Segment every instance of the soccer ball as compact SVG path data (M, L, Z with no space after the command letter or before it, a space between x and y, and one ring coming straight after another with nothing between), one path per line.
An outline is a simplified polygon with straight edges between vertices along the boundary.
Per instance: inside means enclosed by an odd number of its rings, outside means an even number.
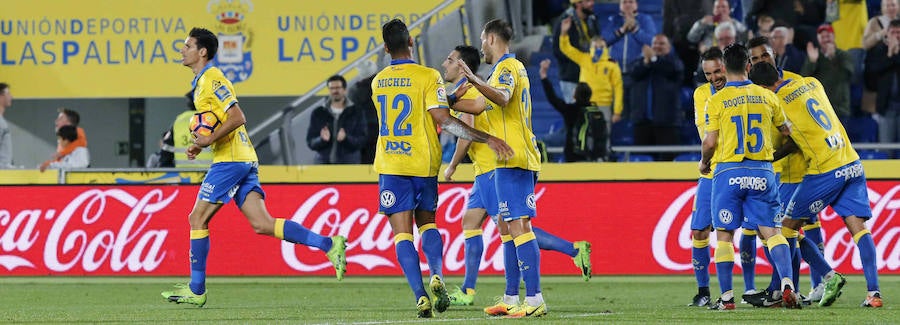
M190 131L199 135L205 136L209 136L221 123L217 116L211 111L205 111L203 112L197 113L192 116L190 122Z

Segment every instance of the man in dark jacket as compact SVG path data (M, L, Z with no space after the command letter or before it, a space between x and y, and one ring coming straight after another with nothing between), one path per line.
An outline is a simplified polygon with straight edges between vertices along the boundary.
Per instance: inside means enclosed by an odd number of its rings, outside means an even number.
M879 142L888 143L900 142L900 122L900 74L900 20L895 20L890 22L886 35L882 41L868 51L865 64L866 72L866 80L875 81L877 90L876 105L876 111L881 117L879 124Z
M542 87L547 98L550 103L562 116L565 129L564 157L566 162L586 161L590 158L574 153L574 144L573 129L576 122L583 113L585 107L591 105L590 100L592 92L590 87L585 83L579 83L576 87L574 97L574 103L567 103L556 94L551 83L547 77L547 72L551 63L549 59L545 59L540 64L540 76Z
M665 35L659 34L653 38L652 47L644 46L642 50L642 57L633 61L630 65L634 82L631 94L630 118L634 124L635 145L673 145L678 144L679 136L679 129L684 117L679 97L681 81L684 67L678 57L672 53L668 39ZM657 160L672 160L672 153L658 155Z
M592 38L601 33L599 22L593 12L594 0L571 0L571 7L565 11L559 22L571 16L572 22L572 27L567 30L568 38L571 45L575 48L583 52L589 52ZM560 87L562 94L563 100L568 103L572 103L572 97L575 87L579 82L580 70L579 66L562 53L558 42L561 32L560 23L557 22L553 30L553 34L554 54L559 64L559 69Z
M366 140L366 132L365 115L354 106L348 103L347 96L347 81L341 76L335 75L326 80L329 91L329 99L326 104L315 109L312 114L307 136L307 143L310 149L316 151L315 164L360 164L360 151Z

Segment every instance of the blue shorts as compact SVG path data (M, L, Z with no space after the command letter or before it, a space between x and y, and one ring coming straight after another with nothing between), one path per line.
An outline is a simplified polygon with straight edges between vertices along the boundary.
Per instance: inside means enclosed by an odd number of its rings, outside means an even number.
M779 188L779 193L781 209L780 213L784 214L789 203L800 183L782 183ZM814 215L808 219L808 223L815 223L818 219L818 215Z
M694 199L694 203L691 220L691 230L701 230L706 229L712 225L712 217L710 204L712 199L712 179L699 177L697 188Z
M536 199L534 194L534 190L537 177L537 172L518 168L496 168L494 172L494 181L498 203L498 215L505 221L510 221L526 217L533 218L536 214Z
M717 165L713 182L711 211L713 212L713 224L716 229L732 231L743 225L777 227L781 226L780 206L778 202L778 185L770 162L762 161L745 161L738 163L721 163Z
M432 212L436 211L438 198L437 191L437 176L427 177L404 176L394 175L379 175L379 212L389 216L395 213L414 210L419 210Z
M867 190L866 180L862 164L858 160L851 163L822 174L805 176L787 206L785 213L787 218L796 219L809 219L830 205L837 214L843 217L854 216L866 219L872 216Z
M233 198L238 207L242 206L248 194L252 191L259 193L265 199L265 193L262 189L258 177L258 163L254 162L221 162L212 164L203 181L198 195L198 199L213 203L219 203L224 204L229 202Z
M498 208L496 190L494 183L494 171L490 172L484 173L475 177L474 183L468 198L467 209L485 209L488 215L495 219L498 213Z

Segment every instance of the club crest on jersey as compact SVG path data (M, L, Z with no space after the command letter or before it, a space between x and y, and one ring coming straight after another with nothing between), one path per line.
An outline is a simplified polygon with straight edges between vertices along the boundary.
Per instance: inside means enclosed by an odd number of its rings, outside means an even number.
M718 218L722 223L727 224L731 223L733 219L733 215L732 212L727 209L721 209L718 214Z
M511 73L512 72L508 69L504 68L501 72L498 77L498 81L499 83L504 85L511 86L513 85L513 79Z
M214 25L219 44L217 53L213 60L213 64L218 67L229 80L234 83L245 81L251 76L253 69L252 55L250 49L252 31L246 21L248 14L253 12L253 3L249 0L210 0L206 6L207 12L213 15L216 21Z
M388 190L384 190L380 193L379 197L381 206L385 208L389 208L393 206L396 202L396 197L394 193L392 191Z

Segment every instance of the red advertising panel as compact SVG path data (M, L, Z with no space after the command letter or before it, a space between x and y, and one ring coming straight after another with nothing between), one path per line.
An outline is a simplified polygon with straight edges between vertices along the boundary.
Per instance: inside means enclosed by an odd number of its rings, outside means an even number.
M189 227L187 221L198 187L194 185L132 186L3 186L0 201L0 273L9 275L188 275ZM695 182L576 182L538 183L538 214L533 224L568 240L589 240L593 245L594 274L688 274L692 272L689 223ZM325 236L340 234L348 237L348 275L389 275L402 273L396 262L391 229L385 216L377 214L377 184L314 184L310 185L265 185L268 209L273 216L291 219ZM229 203L211 222L211 247L207 271L212 275L331 275L333 271L324 254L316 249L291 244L255 234L237 208ZM900 275L900 181L869 181L869 194L874 216L869 222L877 248L879 273ZM437 220L445 243L444 265L446 274L462 274L464 266L464 239L460 226L470 184L441 184ZM821 215L825 236L825 256L839 272L862 273L857 250L839 217L827 208ZM484 234L485 248L481 270L487 274L501 274L503 265L498 233L492 222L486 222ZM570 257L559 253L542 250L542 274L579 274ZM759 249L759 271L766 272L771 269Z

